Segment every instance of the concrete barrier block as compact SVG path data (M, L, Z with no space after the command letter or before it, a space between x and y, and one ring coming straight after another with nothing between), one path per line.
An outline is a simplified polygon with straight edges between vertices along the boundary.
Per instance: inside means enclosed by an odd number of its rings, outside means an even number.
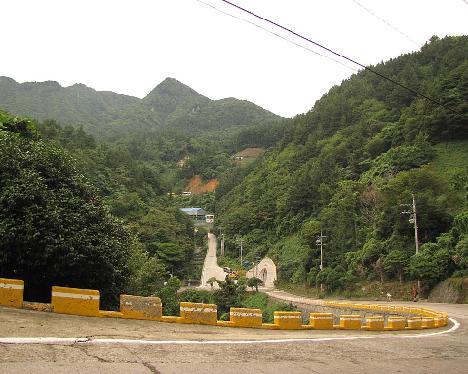
M407 329L412 329L410 330L416 329L420 329L422 328L422 324L421 317L411 317L407 319Z
M310 313L309 318L309 324L315 329L322 329L324 330L333 329L333 314L331 313Z
M430 317L425 317L421 318L421 327L424 329L435 328L435 323L434 318Z
M387 329L390 330L404 330L406 326L406 318L402 317L388 317L387 322Z
M275 311L274 314L274 324L278 326L278 328L283 329L291 330L296 329L301 329L302 321L302 316L301 312L297 312Z
M211 325L217 325L217 305L213 304L193 303L189 302L180 302L180 316L183 323L204 324Z
M340 318L339 323L340 329L351 329L349 330L355 329L360 330L361 328L361 316L359 315L340 315Z
M161 299L157 297L144 297L124 294L120 296L120 311L123 315L123 318L139 319L146 320L160 320L162 316L162 306Z
M370 317L366 317L366 323L365 327L367 330L374 331L379 331L384 330L384 317L382 316L368 316Z
M237 308L230 308L230 321L233 322L234 326L243 327L260 327L262 324L262 311L259 309Z
M95 290L53 286L52 289L52 308L55 313L69 314L85 316L100 316L99 306L100 298L99 291Z
M22 308L23 302L24 282L21 280L14 279L0 278L0 305L9 307Z

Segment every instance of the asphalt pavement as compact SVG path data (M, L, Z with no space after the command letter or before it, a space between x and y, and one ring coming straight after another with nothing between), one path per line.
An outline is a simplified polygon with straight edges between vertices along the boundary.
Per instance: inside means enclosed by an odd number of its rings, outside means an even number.
M113 373L241 373L397 373L466 373L468 366L468 305L434 304L420 304L431 308L448 312L453 319L447 328L414 332L317 331L281 331L162 323L158 322L73 316L0 307L0 373ZM39 341L40 337L49 337L47 341Z

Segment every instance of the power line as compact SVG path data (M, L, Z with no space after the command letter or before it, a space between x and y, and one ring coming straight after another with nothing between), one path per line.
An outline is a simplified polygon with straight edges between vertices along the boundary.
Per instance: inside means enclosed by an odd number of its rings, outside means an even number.
M221 1L258 19L267 22L312 44L338 57L346 60L390 82L403 88L417 96L423 97L427 100L452 112L456 114L460 114L455 110L448 106L418 91L382 74L375 70L345 55L342 55L333 50L298 33L276 22L260 16L253 12L236 4L226 0L221 0ZM240 18L230 15L230 16L238 19ZM201 0L196 1L202 2Z
M299 47L316 55L321 57L326 58L339 64L355 72L358 72L358 69L349 66L338 60L333 58L333 57L321 54L305 46L283 36L277 33L247 19L239 17L224 11L202 0L196 0L196 1L205 5L223 14L235 19L246 22L250 24L283 40Z
M389 22L383 18L374 13L374 12L359 2L355 0L350 0L353 2L364 10L371 15L377 19L384 23L389 27L400 34L408 40L418 47L420 45L407 34L403 32Z

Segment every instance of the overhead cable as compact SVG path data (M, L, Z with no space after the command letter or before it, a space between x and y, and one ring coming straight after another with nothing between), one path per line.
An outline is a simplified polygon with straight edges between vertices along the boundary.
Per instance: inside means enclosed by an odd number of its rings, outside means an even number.
M389 27L400 34L408 40L419 48L419 43L418 43L414 40L407 34L400 30L389 22L375 13L371 10L359 2L355 0L350 0L353 2L364 10L371 15L377 19L384 23Z
M219 0L258 19L264 21L292 34L299 38L304 40L323 49L336 56L346 60L396 85L416 95L424 98L429 101L450 111L456 114L460 114L459 112L437 100L430 97L391 78L385 75L380 73L374 69L366 66L363 64L345 55L340 54L333 50L294 31L293 30L267 18L262 17L255 13L232 2L225 0Z
M224 11L213 5L202 0L196 0L196 1L205 5L223 14L235 19L248 23L285 41L295 45L316 55L321 57L326 58L339 64L350 70L355 71L353 72L358 72L358 69L350 66L330 56L325 55L318 52L299 43L287 38L284 36L277 33L250 20L243 18L237 16L230 13Z

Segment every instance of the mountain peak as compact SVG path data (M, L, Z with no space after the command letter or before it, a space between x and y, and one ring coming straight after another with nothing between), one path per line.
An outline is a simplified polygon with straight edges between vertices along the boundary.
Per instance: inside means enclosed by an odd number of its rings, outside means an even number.
M156 96L158 97L163 96L177 97L198 96L202 96L194 90L188 86L182 83L175 78L167 77L150 92L145 98L150 98Z
M17 82L13 79L9 77L5 76L0 76L0 83L16 84Z

